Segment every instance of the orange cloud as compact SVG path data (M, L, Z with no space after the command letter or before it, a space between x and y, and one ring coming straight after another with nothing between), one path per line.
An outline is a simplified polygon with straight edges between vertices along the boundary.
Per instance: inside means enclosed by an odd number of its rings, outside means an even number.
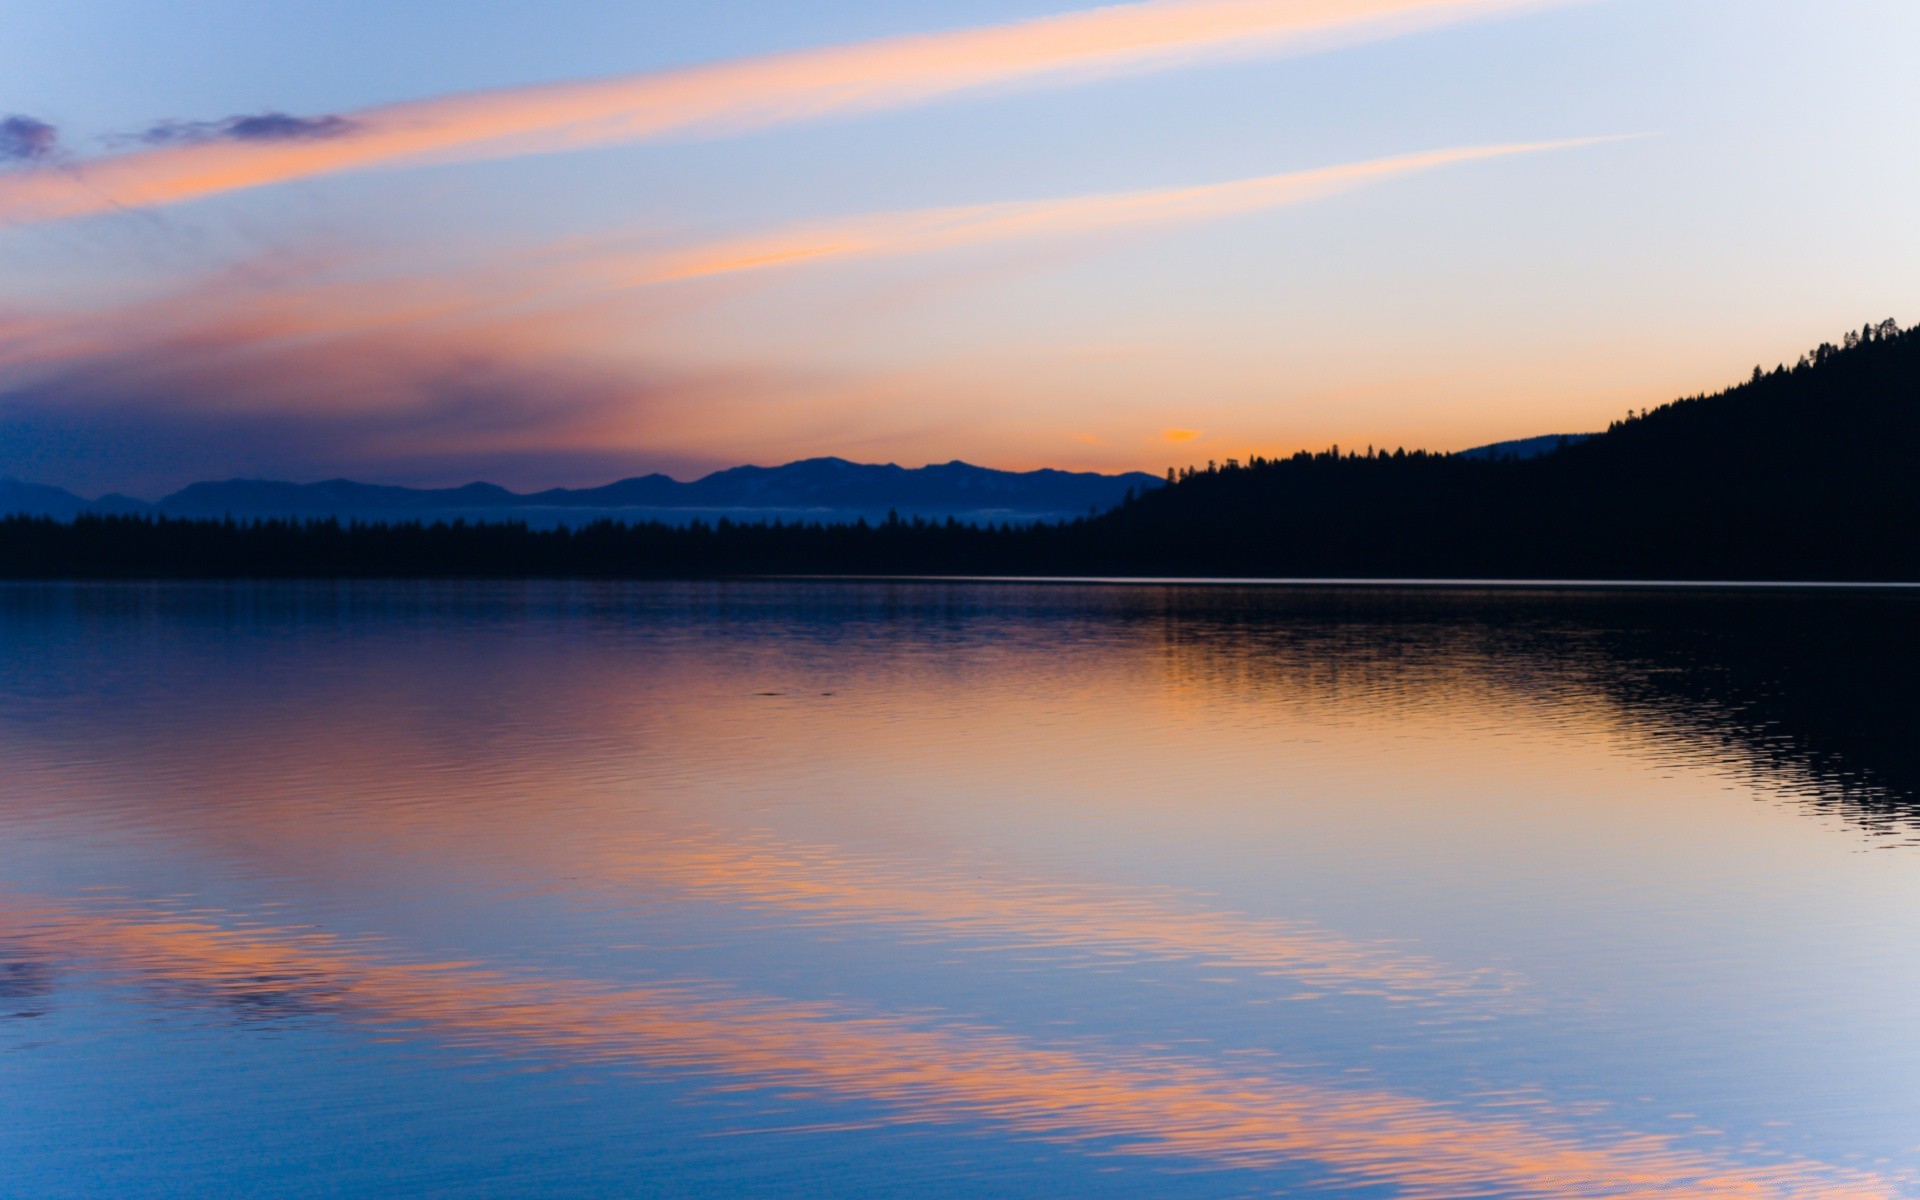
M719 134L905 105L992 87L1086 79L1234 57L1305 51L1399 35L1454 22L1528 10L1569 0L1147 0L1003 25L766 56L660 73L447 96L383 106L299 124L328 130L328 136L220 138L105 157L74 165L22 170L0 177L0 224L17 224L161 205L297 179L396 164L511 156L691 134Z
M495 474L533 483L560 472L598 476L627 470L638 428L652 411L763 387L765 377L747 369L681 369L659 361L613 361L596 339L559 314L481 310L458 276L314 281L299 271L278 281L217 276L156 300L51 318L0 316L0 391L5 391L7 429L24 446L42 438L56 449L39 467L60 463L105 487L167 491L191 479L239 473L317 477L381 469L450 479Z
M1196 440L1203 435L1203 431L1179 428L1170 428L1163 431L1162 438L1166 441L1177 444Z
M598 982L505 972L470 963L406 962L327 934L254 925L239 929L163 912L85 910L27 898L0 898L0 931L39 953L79 958L239 1002L288 1004L379 1025L400 1022L462 1048L492 1052L532 1051L582 1061L715 1075L750 1086L882 1104L897 1122L988 1123L1013 1133L1097 1152L1168 1156L1222 1169L1309 1162L1349 1184L1387 1184L1415 1200L1495 1193L1729 1200L1889 1200L1900 1193L1892 1180L1802 1159L1755 1165L1655 1136L1581 1131L1549 1113L1512 1105L1490 1113L1375 1088L1341 1087L1224 1069L1203 1059L1089 1044L1045 1045L1001 1031L835 1005L738 996L710 986L620 988Z
M668 395L714 395L714 387L748 404L783 381L738 372L676 369L674 347L641 347L635 313L611 303L615 294L700 279L747 277L782 268L915 254L1020 240L1062 239L1196 222L1304 202L1419 171L1612 140L1583 139L1444 149L1216 184L857 216L680 248L625 250L571 241L461 270L383 272L329 259L237 267L157 299L68 315L0 313L0 379L24 411L45 412L45 423L131 429L143 417L168 422L225 416L261 425L237 436L249 448L320 449L311 469L329 472L372 461L403 462L558 451L614 457L661 429L653 414ZM187 440L231 456L234 431L201 425ZM1192 441L1200 431L1168 430L1167 442ZM201 470L230 471L239 463L208 462Z
M194 330L214 326L259 340L363 333L477 314L573 292L605 292L844 259L877 258L1021 239L1070 236L1207 220L1313 200L1400 176L1464 163L1585 146L1618 139L1590 139L1450 148L1215 184L856 216L679 249L621 253L575 241L520 255L512 261L448 274L314 282L299 272L276 280L251 267L227 272L164 299L66 320L19 315L0 321L0 366L62 361L160 336L193 341ZM1168 441L1189 441L1196 431L1168 430Z
M1308 201L1397 176L1469 162L1590 145L1613 139L1574 140L1452 148L1208 185L874 215L715 244L635 262L596 261L583 267L582 274L615 286L637 286L796 265L824 260L903 254L1026 238L1078 235L1127 228L1213 219Z

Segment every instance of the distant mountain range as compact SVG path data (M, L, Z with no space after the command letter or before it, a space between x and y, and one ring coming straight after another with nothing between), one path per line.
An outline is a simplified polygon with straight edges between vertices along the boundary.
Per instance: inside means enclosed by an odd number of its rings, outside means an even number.
M68 520L83 513L251 519L276 517L357 519L365 521L519 521L539 527L584 525L598 519L684 523L694 520L881 521L892 511L904 517L956 518L973 523L1030 522L1082 516L1116 507L1130 490L1141 495L1165 481L1147 473L1106 475L1046 469L1026 472L1001 471L957 461L914 469L827 457L799 461L776 467L741 466L683 483L661 473L631 478L601 487L517 493L487 482L437 490L374 485L339 479L307 484L245 479L196 483L152 503L114 494L91 501L56 487L0 480L0 515L22 513Z
M152 506L133 498L112 493L90 501L61 488L0 478L0 515L25 515L48 516L67 521L84 512L106 515L152 512Z
M823 457L772 467L745 466L719 471L688 483L657 473L590 488L517 493L487 482L436 489L367 484L341 478L308 484L242 479L195 483L151 503L117 493L89 499L57 487L0 478L0 516L23 514L70 520L79 514L220 518L339 518L369 521L520 521L537 527L576 526L603 519L684 524L694 520L881 521L892 511L904 517L955 518L975 524L1069 519L1115 508L1131 489L1138 496L1165 484L1161 477L1138 472L1115 475L1048 470L1006 472L957 461L914 469ZM1458 452L1455 457L1474 459L1532 459L1590 439L1592 434L1557 434L1497 443Z

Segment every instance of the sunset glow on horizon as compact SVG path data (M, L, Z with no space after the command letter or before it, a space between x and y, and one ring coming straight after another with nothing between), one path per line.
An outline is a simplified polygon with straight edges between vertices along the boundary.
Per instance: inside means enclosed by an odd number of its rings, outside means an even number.
M850 2L773 18L725 3L706 16L587 0L541 13L539 38L506 18L431 40L426 14L299 4L204 39L231 0L196 0L173 26L133 19L117 4L27 21L1 50L0 477L152 496L198 479L240 476L541 487L816 457L1162 473L1169 466L1338 445L1440 449L1601 427L1624 411L1728 384L1870 318L1919 316L1920 243L1901 218L1920 182L1906 158L1860 151L1920 95L1894 50L1920 17L1891 1L1646 4L1637 0L1160 0L1081 8L1030 0L960 0L932 11Z
M1224 1200L1251 1195L1429 1200L1920 1200L1920 760L1911 752L1920 590L1920 188L1920 2L1851 0L39 0L0 21L0 1102L0 1193L88 1200L681 1197L685 1200Z

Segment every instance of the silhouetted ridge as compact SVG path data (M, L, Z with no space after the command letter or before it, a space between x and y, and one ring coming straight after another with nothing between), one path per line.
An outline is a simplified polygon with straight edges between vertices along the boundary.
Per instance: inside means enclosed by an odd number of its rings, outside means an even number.
M1585 433L1546 435L1500 442L1455 452L1455 456L1473 459L1529 459L1556 452L1567 447L1590 439L1597 435Z
M11 514L28 514L49 516L68 521L82 512L90 511L90 503L80 496L60 488L9 479L0 479L0 512Z
M837 458L816 458L773 467L748 466L722 470L685 484L660 473L626 479L602 487L546 490L524 495L484 482L437 489L374 485L341 478L306 484L267 480L235 479L194 483L150 505L118 495L89 501L60 489L0 480L0 512L72 518L81 513L152 513L158 516L243 519L336 517L348 521L527 521L537 524L584 524L601 517L628 521L714 519L723 514L774 519L882 519L889 510L938 518L1031 521L1083 515L1112 508L1129 491L1158 486L1156 477L1137 473L1117 476L1048 470L1011 473L957 461L914 469L891 464L860 464Z
M1688 398L1614 423L1606 433L1534 458L1330 451L1176 473L1172 485L1114 514L1107 524L1135 548L1135 567L1152 573L1197 574L1486 577L1920 579L1920 389L1920 335L1886 322L1855 334L1720 394Z

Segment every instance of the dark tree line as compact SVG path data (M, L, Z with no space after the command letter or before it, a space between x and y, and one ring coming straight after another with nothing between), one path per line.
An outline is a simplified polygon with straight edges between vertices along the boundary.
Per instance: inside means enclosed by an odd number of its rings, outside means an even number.
M1184 473L1173 485L1105 518L1106 531L1142 573L1434 577L1920 580L1920 334L1887 321L1716 395L1689 398L1618 421L1603 435L1526 461L1473 459L1429 454L1331 451Z
M602 521L576 528L533 529L522 523L345 523L335 520L213 520L82 515L70 523L20 516L0 521L0 578L601 578L698 578L746 574L1030 573L1059 553L1062 537L1088 528L1085 519L1068 526L978 527L964 523L893 519L877 524L694 523L688 526Z
M1186 575L1317 577L1791 579L1920 580L1920 334L1886 321L1718 394L1692 397L1621 419L1599 437L1527 461L1472 459L1420 451L1327 451L1171 472L1169 484L1097 517L1025 527L891 520L878 524L597 524L577 529L534 530L518 524L375 525L288 521L232 522L85 516L69 524L23 517L0 521L0 578L706 577L747 574Z

